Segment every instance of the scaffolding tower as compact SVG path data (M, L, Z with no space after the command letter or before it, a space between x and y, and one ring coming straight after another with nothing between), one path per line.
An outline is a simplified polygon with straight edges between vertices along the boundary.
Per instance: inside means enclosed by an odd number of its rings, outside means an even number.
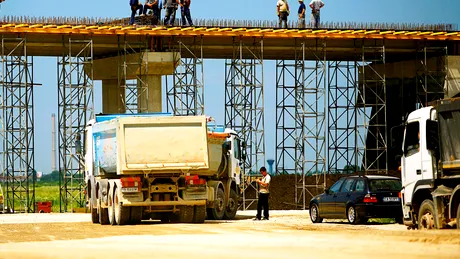
M146 101L148 96L148 84L147 80L148 70L148 51L146 41L130 42L126 40L126 35L122 43L119 38L118 42L119 46L118 49L119 67L118 76L119 94L122 105L120 108L119 113L127 113L131 114L144 113L148 111L148 105Z
M360 163L356 154L355 146L356 128L356 111L355 107L357 88L357 63L354 61L328 61L328 131L328 172L331 174L350 173L354 173L358 171Z
M26 38L6 38L2 37L2 75L1 79L2 87L2 94L1 103L3 122L2 128L3 146L3 157L2 172L5 182L5 208L7 212L22 212L26 213L35 211L35 184L36 178L34 164L34 118L33 95L33 58L27 55L27 42Z
M178 66L175 68L173 76L173 83L170 85L167 84L167 111L175 115L183 116L196 115L204 115L204 68L202 42L203 41L202 37L194 37L192 42L189 44L184 43L181 39L179 39L173 52L175 56L174 61L179 60Z
M376 42L373 46L362 45L361 59L359 62L359 81L356 104L356 135L355 144L357 155L362 160L359 170L368 174L388 174L387 116L386 111L386 88L385 65L385 46ZM381 71L375 67L381 66Z
M250 197L246 197L247 192L257 193L257 187L254 181L254 176L258 174L259 167L265 163L264 122L264 105L263 82L263 40L254 38L253 42L245 42L241 39L234 39L233 50L233 59L225 61L225 123L226 127L234 129L242 138L246 144L247 156L245 163L243 164L242 185L243 210L249 208L257 199L257 195Z
M428 106L430 102L442 99L448 94L447 80L448 68L447 55L448 57L447 47L431 47L423 46L423 48L417 51L416 60L417 65L416 78L416 108L419 108Z
M94 117L93 80L93 44L91 39L85 40L72 40L70 37L66 40L63 36L63 55L58 60L58 133L60 184L60 212L73 212L75 208L84 208L86 201L85 193L84 152L84 131L87 121Z
M303 66L301 71L302 85L301 83L302 94L302 101L300 113L299 115L303 124L302 134L303 150L303 170L301 175L296 174L296 193L295 195L296 203L305 209L310 198L324 190L326 183L326 176L327 164L326 155L327 151L326 142L327 131L326 118L327 98L326 94L327 76L326 41L323 39L317 39L314 46L308 46L304 43L302 44ZM311 183L306 181L306 176L314 176L315 182ZM313 56L315 60L309 61L305 59L307 52Z

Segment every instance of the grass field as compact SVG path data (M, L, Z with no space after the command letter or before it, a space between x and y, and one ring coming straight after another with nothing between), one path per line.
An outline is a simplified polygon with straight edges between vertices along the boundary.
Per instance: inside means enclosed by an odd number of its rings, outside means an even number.
M35 189L35 200L36 202L40 202L51 201L53 206L51 211L56 212L56 213L60 211L60 203L59 205L60 197L60 193L59 183L55 182L57 183L37 183Z

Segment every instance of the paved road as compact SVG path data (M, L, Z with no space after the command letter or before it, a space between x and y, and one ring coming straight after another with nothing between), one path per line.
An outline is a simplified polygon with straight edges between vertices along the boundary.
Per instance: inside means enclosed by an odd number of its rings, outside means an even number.
M338 221L314 224L308 219L308 211L273 211L270 221L251 221L253 211L238 213L238 219L234 221L208 221L204 224L163 224L154 221L146 222L136 226L108 226L94 225L89 222L89 215L81 214L63 214L0 215L0 258L211 258L215 259L232 258L277 258L409 258L460 258L460 230L426 231L408 231L404 226L395 224L375 224L354 226Z

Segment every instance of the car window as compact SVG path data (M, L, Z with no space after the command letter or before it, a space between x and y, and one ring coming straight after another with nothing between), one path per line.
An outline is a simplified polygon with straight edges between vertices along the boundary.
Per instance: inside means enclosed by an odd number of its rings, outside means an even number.
M402 187L401 181L400 180L392 179L374 179L369 182L369 188L371 192L380 191L401 191Z
M329 192L330 194L337 193L340 189L341 186L344 181L344 179L342 178L330 187Z
M342 184L341 192L350 192L352 189L352 187L355 181L355 179L349 179L345 180L345 181L343 185Z
M356 185L355 186L354 191L359 192L365 191L364 190L365 187L364 180L360 179L356 181Z

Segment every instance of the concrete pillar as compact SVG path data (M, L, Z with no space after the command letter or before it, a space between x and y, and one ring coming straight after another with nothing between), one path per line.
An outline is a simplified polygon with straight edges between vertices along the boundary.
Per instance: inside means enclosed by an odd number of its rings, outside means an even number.
M102 112L105 114L126 113L126 108L124 104L125 95L125 91L120 91L125 88L120 88L118 84L118 79L103 79L102 82Z
M142 81L147 85L147 89L142 89L142 84L140 80L138 80L138 90L139 88L138 97L138 113L155 112L162 112L162 75L148 75L146 76L142 76Z
M118 85L118 78L122 76L118 74L120 62L126 60L127 67L126 69L127 73L125 76L127 80L137 79L138 89L137 97L138 101L138 112L146 113L147 112L161 112L163 107L162 102L162 75L172 75L181 57L178 53L168 52L142 52L144 53L130 54L122 59L116 57L112 57L94 60L93 65L93 80L102 80L103 113L109 114L126 112L125 100L126 96L124 84Z

